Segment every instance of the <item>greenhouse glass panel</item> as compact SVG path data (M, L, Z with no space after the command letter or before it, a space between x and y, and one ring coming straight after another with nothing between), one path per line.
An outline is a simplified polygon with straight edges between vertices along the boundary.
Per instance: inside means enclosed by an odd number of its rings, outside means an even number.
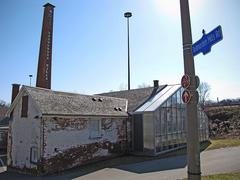
M173 96L172 94L172 116L173 124L172 122L173 126L173 132L176 136L177 130L177 94L176 92Z
M172 117L172 113L171 109L172 111L171 107L167 107L167 130L168 128L167 132L170 133L172 133L172 121L173 123Z
M148 108L162 96L168 92L172 87L173 86L168 86L166 87L157 94L151 98L146 102L139 108L135 111L137 112L141 112L146 111L147 107Z
M150 111L154 111L161 105L175 92L180 88L180 85L170 85L166 87L155 96L149 100L142 106L135 111L137 112Z
M181 88L177 91L176 95L177 93L177 107L180 108L181 108L182 101L181 98L181 89L183 88Z
M161 116L160 120L161 124L161 135L163 135L167 134L167 122L166 124L167 118L167 108L162 108L161 111Z
M160 110L156 112L158 113L155 115L155 130L156 136L160 136L161 132L161 121L159 121L159 120L161 116L161 111Z
M162 91L157 93L149 100L142 106L137 110L138 113L142 113L147 114L151 112L153 120L154 131L154 138L155 152L159 153L168 150L184 146L186 145L186 135L187 130L186 111L186 104L183 103L181 96L184 89L177 85L169 86L165 87ZM198 109L199 135L199 140L202 141L208 139L208 128L207 117L205 113L200 109Z

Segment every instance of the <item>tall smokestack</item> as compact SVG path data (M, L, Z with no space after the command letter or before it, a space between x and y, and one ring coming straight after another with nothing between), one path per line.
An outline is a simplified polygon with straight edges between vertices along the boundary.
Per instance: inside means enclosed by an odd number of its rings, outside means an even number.
M50 89L51 89L51 75L52 55L52 49L53 29L53 21L54 7L52 4L48 3L43 6L44 8L43 23L42 28L41 39L39 55L38 66L37 77L36 86L39 87Z
M12 84L12 96L11 103L13 103L14 99L15 99L19 92L19 90L20 84Z

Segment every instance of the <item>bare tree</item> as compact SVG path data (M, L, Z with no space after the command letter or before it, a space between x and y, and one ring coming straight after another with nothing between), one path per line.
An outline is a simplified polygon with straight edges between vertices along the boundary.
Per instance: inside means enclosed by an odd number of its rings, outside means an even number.
M120 91L127 90L127 84L123 83L122 82L119 86L119 89Z
M143 84L138 85L138 88L143 88L150 87L150 85L145 83L141 83Z
M120 91L127 90L127 84L123 83L122 83L119 85L119 89ZM148 84L144 83L140 84L136 87L139 88L143 88L152 87ZM112 91L111 89L110 93Z
M0 107L4 107L8 105L7 104L5 101L1 100L0 101Z
M209 84L206 82L201 82L197 90L198 90L199 94L199 104L203 107L205 106L206 102L209 98L211 88Z
M2 117L6 112L9 108L10 106L11 105L6 102L0 99L0 121Z

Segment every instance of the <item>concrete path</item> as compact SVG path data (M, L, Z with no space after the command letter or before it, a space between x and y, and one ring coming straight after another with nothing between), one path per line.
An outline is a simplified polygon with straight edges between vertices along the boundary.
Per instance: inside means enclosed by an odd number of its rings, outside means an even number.
M106 180L110 179L119 180L125 180L123 179L129 180L133 179L142 180L146 179L151 180L173 180L186 178L187 176L186 156L179 156L177 157L173 157L162 159L144 162L133 164L121 166L111 169L105 169L80 177L76 177L76 179L81 180L85 180L89 179L94 180L94 179L99 180ZM221 149L206 151L201 153L201 160L202 174L207 175L220 173L235 172L240 172L240 147L233 148L229 148Z
M32 179L36 180L40 179L59 180L68 180L72 179L77 180L137 180L171 180L182 179L187 176L186 156L182 155L184 156L168 157L170 158L160 159L138 163L131 164L118 166L114 168L106 168L96 171L90 173L84 172L78 169L65 173L61 175L56 175L40 177L35 177L13 173L6 172L0 173L0 179L18 179L23 180ZM205 175L221 173L234 172L240 172L240 147L234 147L232 148L227 148L207 151L201 152L201 158L202 174Z

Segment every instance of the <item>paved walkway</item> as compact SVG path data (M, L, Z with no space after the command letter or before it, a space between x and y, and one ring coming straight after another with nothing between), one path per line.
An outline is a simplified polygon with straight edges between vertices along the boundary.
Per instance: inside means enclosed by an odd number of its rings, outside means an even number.
M89 179L94 180L94 179L99 180L112 180L110 179L119 180L129 180L133 179L142 180L146 179L151 180L166 180L173 180L186 178L187 174L186 156L177 156L179 157L174 157L156 160L139 163L127 165L121 167L110 169L105 169L80 177L75 179L81 180L85 180ZM221 149L206 151L201 153L201 160L202 174L207 175L220 173L235 172L240 172L240 147L233 148L229 148Z
M82 171L78 169L65 173L61 175L56 175L40 177L35 177L13 173L6 172L0 173L0 179L21 179L19 180L36 179L63 180L67 179L68 180L72 179L77 180L141 180L171 180L182 179L187 176L186 157L185 155L181 155L183 156L172 157L144 162L118 166L114 168L106 168L96 171L88 173ZM234 147L232 148L227 148L207 151L201 152L201 160L202 174L205 175L221 173L234 172L240 172L240 147Z

